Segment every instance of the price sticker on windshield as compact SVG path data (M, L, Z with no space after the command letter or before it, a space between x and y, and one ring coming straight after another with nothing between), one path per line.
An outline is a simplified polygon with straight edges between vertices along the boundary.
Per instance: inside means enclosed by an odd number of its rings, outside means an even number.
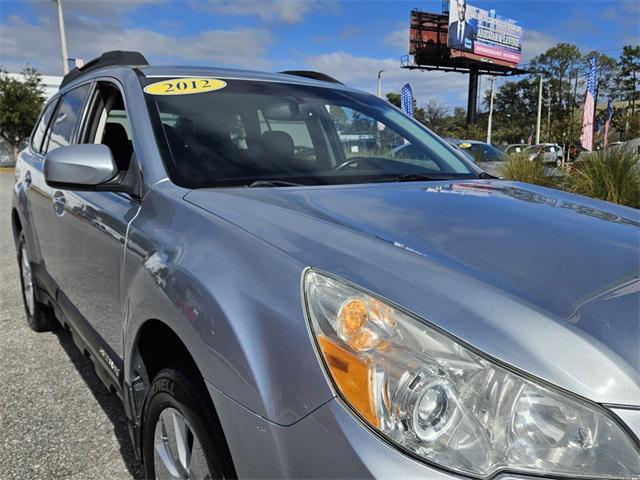
M224 81L214 78L187 77L189 78L177 78L158 82L148 85L144 88L144 92L153 95L184 95L201 93L219 90L225 88L227 84Z

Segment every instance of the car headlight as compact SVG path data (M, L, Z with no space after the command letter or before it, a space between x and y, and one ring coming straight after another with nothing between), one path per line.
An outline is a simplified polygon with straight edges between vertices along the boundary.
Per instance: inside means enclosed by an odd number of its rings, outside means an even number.
M303 279L304 297L310 328L326 371L343 401L367 424L404 451L425 461L456 472L487 479L498 471L542 474L575 478L609 478L634 477L640 474L640 450L635 440L601 407L514 372L485 357L426 322L340 279L308 269Z

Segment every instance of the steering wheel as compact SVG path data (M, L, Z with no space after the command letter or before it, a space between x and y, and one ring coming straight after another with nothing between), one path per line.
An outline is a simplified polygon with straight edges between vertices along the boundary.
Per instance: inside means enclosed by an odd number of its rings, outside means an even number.
M373 159L368 158L359 156L355 157L352 157L336 167L335 168L336 171L340 171L358 162L363 161L367 162L367 161L371 162Z

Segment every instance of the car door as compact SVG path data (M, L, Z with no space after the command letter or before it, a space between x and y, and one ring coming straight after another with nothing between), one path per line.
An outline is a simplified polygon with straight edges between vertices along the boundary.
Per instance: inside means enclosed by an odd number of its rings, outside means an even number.
M139 200L126 193L60 190L54 193L64 198L64 208L55 220L52 230L57 250L55 270L60 289L73 306L81 321L85 320L105 343L110 356L113 351L122 359L122 326L121 271L127 227L140 208ZM86 117L79 134L78 143L100 143L108 145L120 171L127 171L136 161L123 96L119 87L109 82L98 82L90 101Z
M51 238L52 194L52 189L46 185L43 173L43 145L49 126L57 107L59 98L55 98L46 107L41 115L31 138L29 147L21 153L21 161L19 175L23 183L24 192L27 200L26 205L29 221L25 223L25 228L29 230L26 236L27 246L32 262L44 269L33 272L39 276L38 280L44 284L48 280L42 275L47 271L49 264L55 258L53 242Z

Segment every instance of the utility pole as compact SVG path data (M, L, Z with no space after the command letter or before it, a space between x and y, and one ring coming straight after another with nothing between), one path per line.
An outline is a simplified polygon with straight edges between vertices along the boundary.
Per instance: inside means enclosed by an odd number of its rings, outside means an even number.
M551 107L550 86L550 82L547 82L547 110L548 108L547 117L547 142L551 142L550 135L550 127Z
M567 141L568 148L565 148L563 160L570 161L570 150L573 143L573 127L575 119L574 113L575 101L577 90L578 72L577 70L573 70L570 75L569 86L571 89L571 82L574 75L575 75L575 81L574 85L573 94L570 99L570 105L569 109L570 111L569 130L568 143Z
M489 144L491 143L492 131L492 116L493 112L494 94L494 90L495 76L491 76L490 79L491 80L490 95L489 112L488 119L487 134L487 138L486 142Z
M537 111L536 134L536 144L540 144L540 128L541 124L542 102L542 77L543 76L539 75L539 87L538 102Z
M61 48L61 53L63 65L63 71L65 75L69 72L68 59L66 40L66 36L64 24L64 19L62 5L62 0L53 0L57 5L57 11L59 27Z
M377 76L377 94L378 98L382 98L382 93L381 76L383 72L386 72L383 70L379 70Z

